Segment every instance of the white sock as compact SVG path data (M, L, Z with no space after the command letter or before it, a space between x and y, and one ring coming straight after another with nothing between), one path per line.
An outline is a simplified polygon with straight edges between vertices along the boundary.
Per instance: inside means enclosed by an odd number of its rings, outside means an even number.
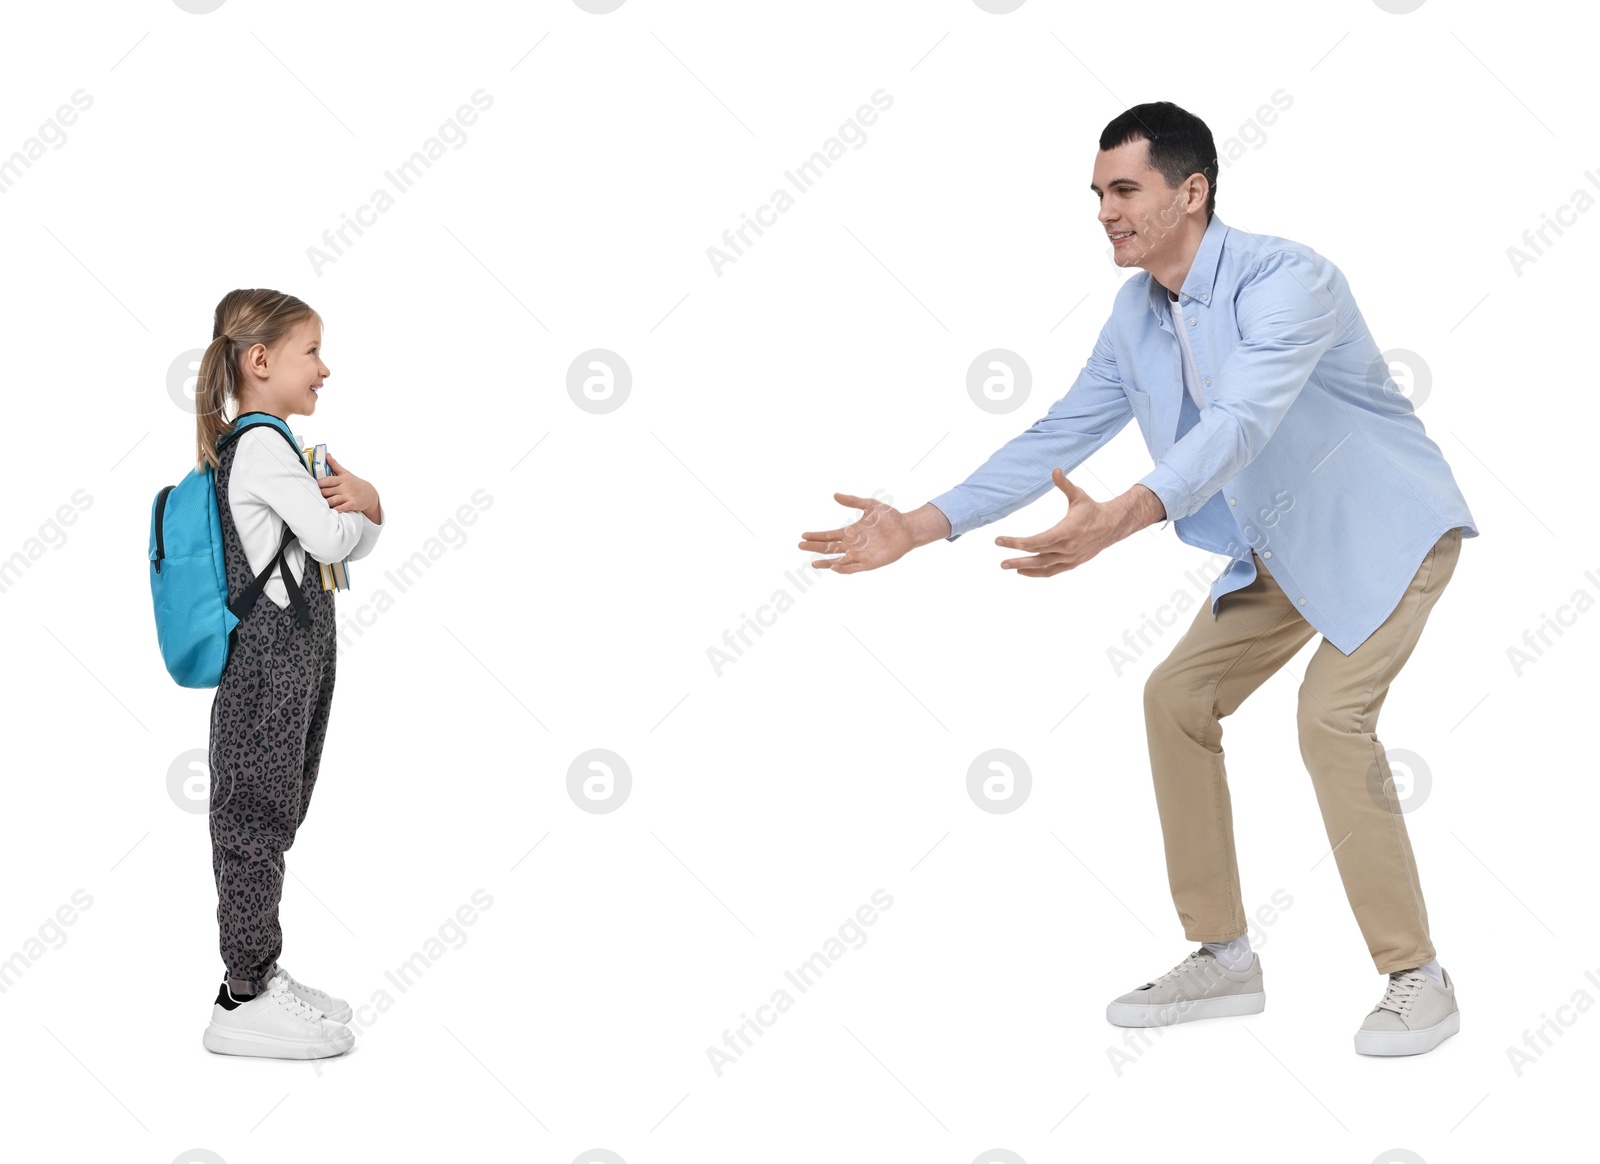
M1208 942L1202 943L1203 948L1210 950L1224 967L1231 971L1240 972L1249 968L1253 959L1247 934L1227 942Z
M1427 974L1440 984L1444 986L1444 980L1442 968L1436 956L1428 962L1415 968Z

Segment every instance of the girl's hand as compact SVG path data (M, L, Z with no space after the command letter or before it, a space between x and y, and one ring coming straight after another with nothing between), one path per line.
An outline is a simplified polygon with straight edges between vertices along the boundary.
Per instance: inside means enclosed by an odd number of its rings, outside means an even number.
M326 459L333 472L317 481L328 504L338 512L362 512L376 524L381 524L381 509L377 492L371 483L347 472L330 453Z

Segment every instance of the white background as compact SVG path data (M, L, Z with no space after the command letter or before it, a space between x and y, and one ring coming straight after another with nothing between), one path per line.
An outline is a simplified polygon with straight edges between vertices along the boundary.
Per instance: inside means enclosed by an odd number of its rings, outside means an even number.
M93 900L0 995L5 1158L174 1161L201 1147L230 1163L371 1158L671 1161L842 1160L1168 1159L1194 1151L1365 1164L1403 1147L1429 1162L1557 1156L1591 1101L1600 1017L1568 1007L1553 1045L1519 1074L1507 1052L1579 994L1600 999L1593 879L1593 649L1600 617L1584 612L1519 676L1506 652L1600 577L1579 467L1592 457L1595 383L1586 360L1599 216L1586 212L1519 274L1507 249L1595 184L1588 41L1566 5L1429 4L1395 15L1372 4L1026 5L996 16L965 0L859 4L630 3L596 16L565 0L461 5L229 1L205 16L153 1L8 8L0 156L22 148L80 88L93 103L0 199L10 464L0 554L40 552L0 597L7 672L8 808L0 817L0 958L21 951L77 889ZM1480 528L1382 715L1383 743L1425 758L1433 789L1408 816L1441 960L1459 983L1463 1031L1426 1057L1358 1058L1350 1037L1383 989L1344 898L1294 736L1299 655L1225 724L1246 904L1293 900L1258 936L1271 1002L1261 1015L1169 1029L1127 1063L1103 1006L1188 951L1169 900L1143 730L1140 685L1184 624L1118 677L1106 652L1210 558L1155 527L1050 580L1004 573L992 535L1040 532L1065 512L1056 492L994 526L866 575L822 574L801 594L799 534L850 519L834 490L922 505L1047 410L1081 368L1119 285L1088 188L1100 129L1130 104L1171 99L1207 120L1225 157L1216 210L1230 226L1302 240L1341 267L1381 348L1419 352L1433 380L1418 413L1454 471ZM152 498L192 464L194 420L169 391L172 364L207 343L216 300L250 285L295 293L322 314L329 380L315 416L291 423L380 489L388 526L337 605L344 630L331 729L310 814L287 859L284 965L358 1006L356 1050L320 1064L213 1057L199 1043L220 974L206 820L169 794L169 771L206 742L210 692L176 688L160 665L145 561ZM880 88L894 103L813 189L719 276L706 254ZM706 1054L882 888L893 907L720 1078ZM319 272L310 249L481 88L494 103L395 206ZM1034 393L1015 413L989 415L966 396L967 364L993 346L1027 359ZM1025 758L1033 791L1013 813L982 812L966 792L967 765L991 747ZM568 397L567 367L591 347L620 354L634 381L622 408L595 416ZM567 793L568 764L592 747L624 758L633 790L613 813L582 812ZM1133 424L1072 477L1105 500L1150 468ZM493 902L408 992L387 980L479 889ZM794 603L720 676L707 650L781 588ZM383 578L443 530L452 544L404 594ZM493 500L470 529L448 523L479 488ZM1293 101L1269 127L1249 124L1279 89ZM79 489L92 500L69 528L50 523Z

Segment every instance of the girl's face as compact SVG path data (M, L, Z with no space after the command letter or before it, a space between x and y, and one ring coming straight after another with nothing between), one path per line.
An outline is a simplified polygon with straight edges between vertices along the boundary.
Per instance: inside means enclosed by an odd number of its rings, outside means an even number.
M243 358L243 381L241 387L241 411L265 411L286 419L290 415L312 415L315 411L317 394L330 372L320 358L321 341L320 324L314 316L300 322L272 351L259 344L251 348Z

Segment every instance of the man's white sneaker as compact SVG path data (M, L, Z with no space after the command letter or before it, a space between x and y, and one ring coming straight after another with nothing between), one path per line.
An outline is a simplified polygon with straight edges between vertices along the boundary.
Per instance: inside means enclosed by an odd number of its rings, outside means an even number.
M1106 1010L1109 1023L1126 1027L1156 1027L1204 1019L1260 1013L1264 1010L1265 995L1259 954L1253 954L1251 965L1244 971L1232 971L1223 966L1211 951L1202 946L1177 966L1151 982L1112 1001Z
M291 1059L315 1059L341 1054L353 1047L354 1035L346 1026L326 1018L320 1010L296 997L289 989L286 977L280 974L272 976L267 990L228 1009L220 1003L214 1004L212 1019L203 1036L203 1045L213 1053Z
M274 973L283 977L290 992L298 998L324 1013L329 1018L338 1023L348 1023L354 1015L350 1004L325 992L298 982L279 962Z
M1369 1013L1354 1037L1356 1053L1380 1056L1402 1056L1428 1052L1459 1031L1460 1019L1453 982L1447 971L1442 971L1446 982L1442 985L1418 968L1391 973L1382 999Z

